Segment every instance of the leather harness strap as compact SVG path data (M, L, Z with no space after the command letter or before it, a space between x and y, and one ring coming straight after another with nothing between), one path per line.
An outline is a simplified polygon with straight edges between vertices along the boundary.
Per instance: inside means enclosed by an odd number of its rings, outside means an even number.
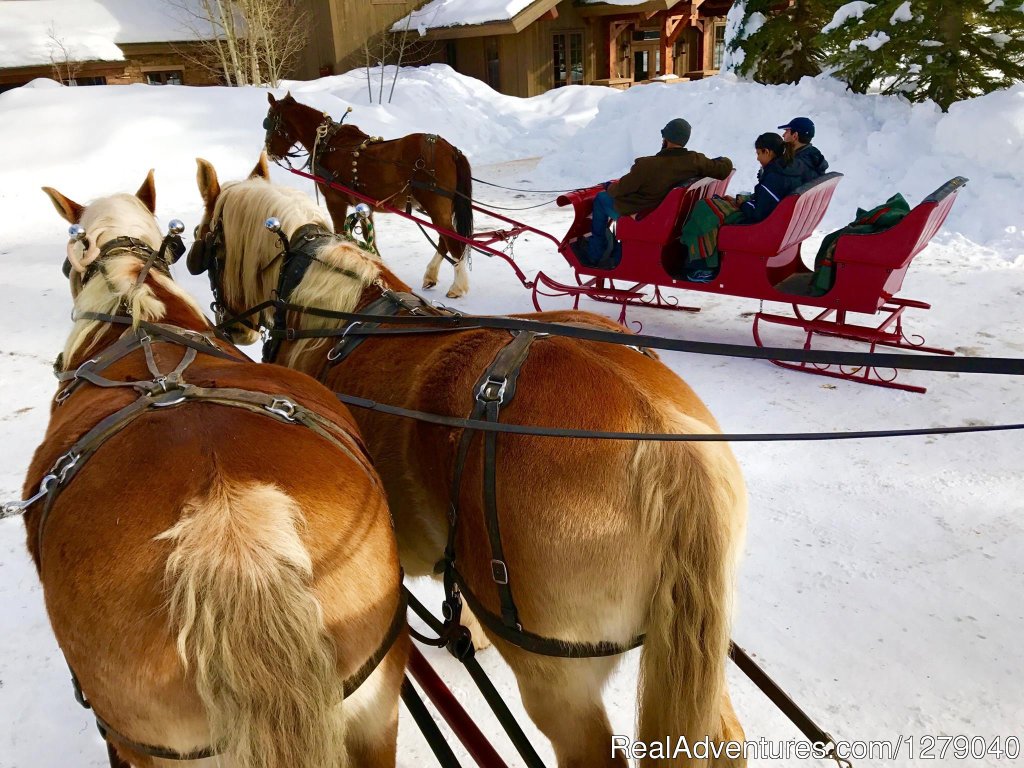
M353 272L327 263L317 258L316 253L327 241L337 240L337 235L327 228L318 224L304 224L294 232L289 239L280 234L284 250L263 269L267 268L282 257L284 262L279 273L276 295L286 302L291 294L304 278L310 266L315 262L327 268L358 280L359 276ZM265 362L275 362L282 341L287 338L287 311L281 304L274 309L273 329L281 333L269 336L264 344L262 357Z
M328 353L327 358L329 362L329 367L333 367L343 361L359 346L368 338L363 335L350 335L344 334L341 338ZM392 300L389 296L385 295L376 300L367 307L368 314L383 315L393 315L398 313L405 304ZM349 325L346 330L349 331L358 328L375 328L380 326L380 322L366 323L355 322Z
M530 332L513 333L509 343L500 350L475 387L475 402L470 418L496 422L500 421L500 409L514 397L519 372L537 335ZM491 574L496 586L500 602L501 620L505 626L518 632L522 631L513 597L501 539L496 487L496 460L497 434L489 431L483 437L483 509L491 553ZM457 453L451 492L451 515L447 556L455 567L455 541L459 512L459 499L462 488L462 477L470 444L477 435L476 431L464 430Z

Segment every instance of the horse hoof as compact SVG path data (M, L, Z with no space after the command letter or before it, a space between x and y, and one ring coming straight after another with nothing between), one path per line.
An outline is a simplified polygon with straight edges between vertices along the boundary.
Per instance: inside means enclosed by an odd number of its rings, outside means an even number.
M428 279L424 279L422 287L424 289L430 289L436 287L436 282Z
M446 297L449 298L458 298L462 297L465 293L465 291L461 291L453 289L447 292Z

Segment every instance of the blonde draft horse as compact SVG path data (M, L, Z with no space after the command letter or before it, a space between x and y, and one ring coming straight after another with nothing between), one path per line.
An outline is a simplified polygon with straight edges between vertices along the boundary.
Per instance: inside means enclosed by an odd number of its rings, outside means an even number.
M746 493L738 465L727 443L564 440L502 434L497 442L497 486L501 536L520 619L525 630L545 637L587 643L606 641L620 646L645 631L638 694L638 739L743 739L724 686L736 566L745 529ZM502 411L502 422L594 430L694 433L718 433L715 419L690 388L662 362L635 349L552 336L536 340L520 371L515 397ZM277 361L318 377L332 390L406 408L463 417L473 409L475 383L510 337L503 330L476 329L459 332L369 338L339 365L328 363L332 340L285 341ZM388 492L405 570L427 575L442 556L447 535L450 488L460 435L457 431L358 409L355 414ZM561 768L625 767L627 757L611 750L611 730L600 692L619 657L568 659L531 654L484 629L515 673L527 713L551 741ZM199 159L198 184L206 208L199 236L216 229L223 243L222 292L234 314L267 299L277 275L254 279L260 272L274 272L278 242L258 224L276 215L289 235L317 214L311 199L300 200L256 170L254 178L220 185L214 167ZM383 291L409 291L385 266L354 246L340 240L321 248L290 302L342 311L364 311ZM481 452L474 442L464 469L456 545L459 569L467 584L492 614L499 610L483 513ZM522 317L616 329L612 320L581 312L550 312ZM744 765L743 760L647 760L642 765ZM289 327L344 326L344 322L291 313Z
M182 334L204 333L222 357L201 351L181 375L187 383L210 388L240 388L265 400L280 393L329 423L334 440L256 409L189 401L174 407L151 408L100 445L57 495L40 535L42 501L26 513L28 547L37 567L55 637L93 710L106 724L112 766L231 766L235 768L329 768L395 765L398 697L409 646L405 630L370 676L343 702L343 683L384 648L401 606L398 556L384 494L349 414L323 386L294 371L251 363L228 343L215 341L199 306L173 282L166 267L145 271L136 246L103 251L114 238L130 237L154 250L162 243L155 217L152 171L136 195L118 194L82 206L52 188L44 188L61 216L86 228L89 244L73 250L72 292L77 316L58 369L80 373L131 328L81 314L131 315L132 321L171 324ZM131 387L103 388L82 381L64 402L55 401L44 440L35 453L24 488L34 490L55 461L103 419L141 396ZM154 379L140 348L103 369L109 380L140 382ZM190 350L154 335L150 350L160 371L172 371ZM220 755L182 763L180 756L212 751ZM173 760L151 755L159 749L179 755Z
M265 147L272 160L277 160L286 155L293 145L300 144L310 153L310 173L327 178L398 210L408 203L420 206L436 227L450 230L467 239L473 235L472 174L468 160L460 150L440 136L416 133L387 141L381 141L363 132L356 126L335 123L324 113L298 102L289 94L279 100L268 93L269 109L264 125L266 129ZM450 298L459 298L469 291L468 261L465 257L466 244L458 239L439 233L436 251L424 274L423 289L436 286L442 260L447 259L453 264L455 278L446 295ZM348 207L362 201L326 185L319 185L337 232L342 230Z

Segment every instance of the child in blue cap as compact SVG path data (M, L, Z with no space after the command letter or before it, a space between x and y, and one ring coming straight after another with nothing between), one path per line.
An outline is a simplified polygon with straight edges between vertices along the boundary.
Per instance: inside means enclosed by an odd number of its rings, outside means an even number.
M796 163L801 172L802 183L806 183L815 179L827 172L828 168L828 163L822 154L811 142L815 134L815 127L813 121L806 117L797 117L778 127L783 132L783 139L787 144L786 155L791 162Z

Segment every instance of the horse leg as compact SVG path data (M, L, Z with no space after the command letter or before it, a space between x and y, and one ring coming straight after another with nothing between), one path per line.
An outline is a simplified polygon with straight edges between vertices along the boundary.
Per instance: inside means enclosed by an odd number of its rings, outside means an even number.
M429 263L424 274L422 287L425 289L433 288L437 283L440 265L444 256L441 249L443 247L439 245L438 249Z
M480 622L472 611L467 605L463 605L461 617L461 624L470 630L474 646L477 651L482 651L492 646L490 640L486 635Z
M398 694L407 661L409 641L407 637L400 637L378 668L343 704L346 724L345 742L350 765L371 768L394 768L396 764L399 698Z
M552 743L559 768L627 768L628 762L624 753L612 754L612 731L601 696L604 683L618 661L616 657L577 659L560 659L532 655L496 639L504 657L515 673L524 705L531 719Z
M731 742L742 743L745 739L745 733L734 709L727 689L723 687L721 709L721 740L726 743ZM718 760L713 760L712 765L716 768L744 768L747 764L746 759L742 757L731 759L724 756Z
M446 294L448 298L459 298L469 291L468 268L464 255L466 244L455 238L439 234L437 250L424 275L424 288L434 287L438 280L438 272L443 258L449 254L454 261L455 279ZM418 200L436 228L453 229L453 207L450 199L437 195L432 195Z
M453 283L447 294L448 298L457 298L466 294L469 289L469 279L468 260L464 251L463 254L454 264L455 278Z
M324 199L332 220L333 228L335 232L341 232L347 216L348 200L344 197L332 192L324 192Z

